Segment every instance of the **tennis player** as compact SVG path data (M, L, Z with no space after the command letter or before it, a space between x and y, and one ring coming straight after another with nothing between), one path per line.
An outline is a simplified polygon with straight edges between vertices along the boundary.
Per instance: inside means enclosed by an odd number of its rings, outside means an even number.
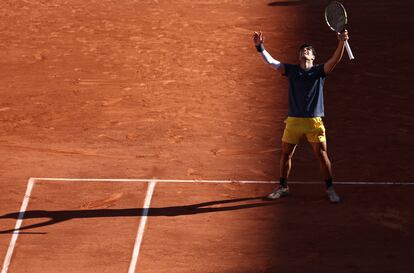
M280 160L280 184L273 192L268 195L268 199L277 199L289 195L288 179L291 168L291 160L295 150L302 137L305 137L310 144L315 155L318 160L325 181L327 196L332 203L336 203L340 202L340 198L333 188L332 168L327 152L326 132L322 119L324 116L324 104L323 89L325 80L342 58L344 50L344 42L349 39L347 30L338 35L338 46L330 59L323 64L314 64L316 53L314 48L308 44L303 44L299 49L299 64L292 64L282 63L271 56L265 49L263 43L264 41L262 32L254 32L253 36L253 40L257 50L265 63L282 74L287 77L289 85L288 96L288 116L285 122L285 127L282 139L282 152Z

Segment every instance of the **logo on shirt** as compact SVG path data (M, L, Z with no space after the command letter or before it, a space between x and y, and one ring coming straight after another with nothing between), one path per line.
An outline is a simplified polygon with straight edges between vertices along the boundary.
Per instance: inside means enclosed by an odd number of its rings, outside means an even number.
M304 73L300 72L298 73L301 78L303 75L311 76L315 73L314 72L310 72Z

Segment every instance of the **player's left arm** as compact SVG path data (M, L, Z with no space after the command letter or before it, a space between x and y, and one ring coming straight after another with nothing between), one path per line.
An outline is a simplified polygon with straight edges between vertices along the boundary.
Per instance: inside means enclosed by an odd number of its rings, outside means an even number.
M253 37L253 41L256 47L256 48L260 55L262 59L266 64L271 66L274 69L279 71L283 76L285 73L285 65L283 64L279 61L275 59L265 50L264 45L264 40L263 35L260 31L258 32L254 32Z
M339 34L338 33L338 37L339 43L338 41L338 46L335 51L331 58L324 64L324 71L326 75L333 71L333 70L337 64L338 64L342 57L344 52L344 49L345 41L349 39L348 32L346 29L345 31Z

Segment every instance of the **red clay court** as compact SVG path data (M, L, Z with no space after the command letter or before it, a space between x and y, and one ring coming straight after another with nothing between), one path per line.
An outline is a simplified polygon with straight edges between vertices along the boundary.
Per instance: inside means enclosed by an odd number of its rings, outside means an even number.
M414 211L411 204L414 191L413 98L411 79L413 61L410 55L413 39L408 33L414 25L412 1L389 2L344 0L350 19L350 43L356 58L352 63L346 55L328 78L325 87L325 122L337 191L344 201L334 206L327 201L318 166L307 143L302 141L293 159L291 197L269 202L263 199L274 187L279 177L280 140L287 111L287 80L262 63L251 40L252 31L263 30L267 50L283 62L296 63L298 46L304 42L313 44L317 51L317 63L326 61L336 48L337 39L324 23L323 10L329 0L280 1L212 0L200 1L127 0L47 1L19 0L0 2L1 87L0 114L0 258L2 273L79 272L85 273L120 272L274 273L279 272L407 273L414 271Z

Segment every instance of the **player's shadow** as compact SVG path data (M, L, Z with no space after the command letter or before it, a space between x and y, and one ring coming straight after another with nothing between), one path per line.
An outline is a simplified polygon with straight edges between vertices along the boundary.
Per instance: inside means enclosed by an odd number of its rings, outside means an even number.
M305 4L309 0L292 0L290 1L276 1L268 3L268 6L296 6Z
M150 209L138 208L115 209L71 210L52 211L42 210L33 210L25 211L22 217L19 212L11 213L0 216L0 219L30 219L45 218L49 220L43 222L25 226L15 229L4 230L0 231L0 234L3 234L17 232L22 233L21 230L28 230L46 226L52 225L74 219L87 218L121 217L138 217L143 215L145 210L149 217L158 216L168 216L172 217L176 216L218 212L228 211L275 205L275 202L263 202L267 198L263 197L252 197L248 198L244 198L225 200L219 200L189 205L165 207L151 207ZM222 205L253 200L262 200L262 202L222 206ZM42 233L33 233L36 234L44 234Z

